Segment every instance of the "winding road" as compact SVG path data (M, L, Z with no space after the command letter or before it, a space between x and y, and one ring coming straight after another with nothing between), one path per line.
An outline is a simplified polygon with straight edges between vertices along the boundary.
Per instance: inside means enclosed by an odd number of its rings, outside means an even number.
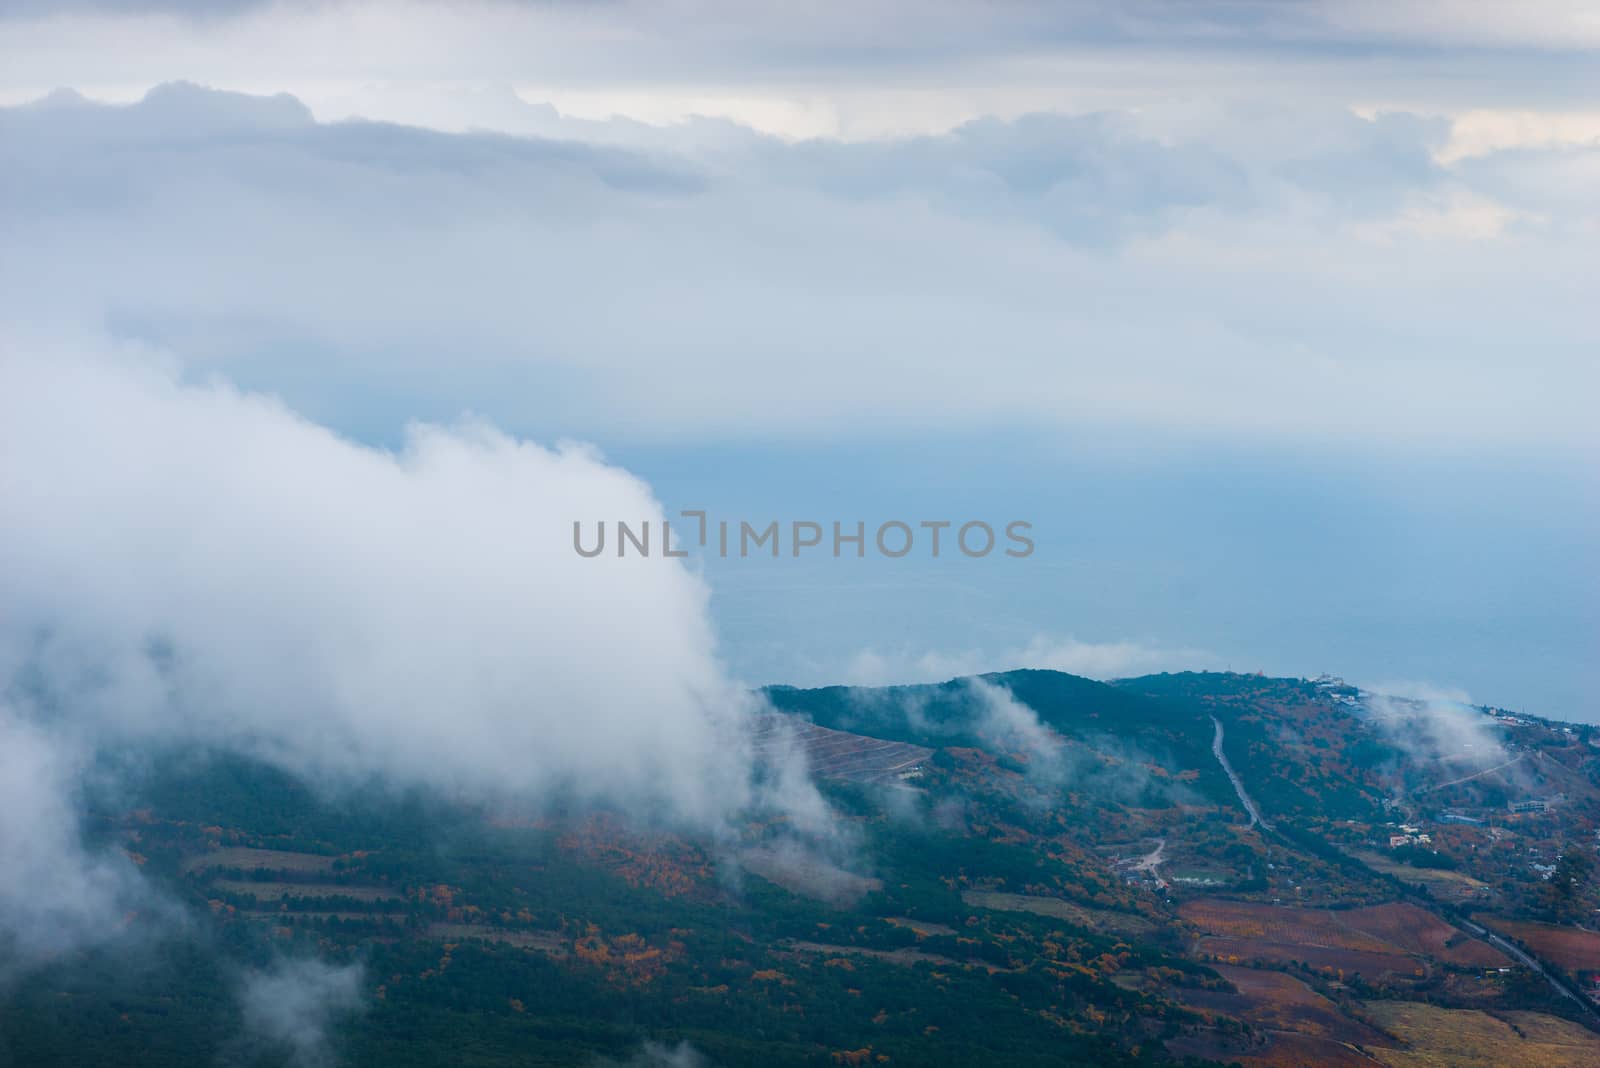
M1451 915L1439 909L1427 894L1404 894L1405 899L1430 912L1451 926L1466 930L1506 953L1545 979L1552 988L1581 1007L1591 1020L1600 1016L1593 1004L1535 957L1495 932L1467 919ZM1275 832L1274 826L1261 815L1260 811L1245 789L1241 779L1229 762L1223 749L1224 726L1216 716L1212 716L1215 732L1212 747L1213 754L1227 775L1241 803L1251 818L1252 825L1259 825L1264 831ZM1344 854L1350 860L1371 871L1361 859Z

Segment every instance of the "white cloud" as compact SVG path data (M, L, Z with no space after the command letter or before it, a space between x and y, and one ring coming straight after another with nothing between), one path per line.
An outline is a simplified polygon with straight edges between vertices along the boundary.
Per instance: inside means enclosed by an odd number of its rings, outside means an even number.
M240 987L239 1000L248 1039L286 1051L294 1068L327 1068L337 1062L329 1029L336 1019L362 1008L364 970L360 964L334 965L320 960L281 958L267 968L246 973Z
M1108 0L1039 0L998 5L966 0L811 3L802 10L729 0L590 4L401 0L345 0L335 3L23 2L6 5L9 20L0 50L0 90L47 89L63 82L135 93L177 74L241 89L287 88L309 99L340 100L384 90L518 86L599 115L614 112L647 119L716 114L757 122L774 131L828 133L863 124L904 132L938 114L946 127L966 117L1078 105L1141 104L1204 93L1353 100L1422 95L1483 106L1485 94L1537 99L1555 87L1585 93L1583 60L1600 44L1600 28L1586 5L1559 0L1506 6L1459 0L1396 4L1346 0L1126 4Z
M87 849L77 827L83 772L96 750L199 743L255 755L335 788L374 777L474 798L535 805L553 794L623 806L637 821L667 823L718 838L749 811L783 814L794 832L833 846L830 814L795 755L770 746L757 759L750 734L756 698L725 676L717 656L704 583L675 559L578 557L571 545L573 522L660 522L662 514L648 487L580 445L543 448L474 422L448 428L416 424L395 453L356 445L296 415L274 399L217 383L184 383L167 362L139 349L9 334L0 348L0 604L0 712L0 950L20 968L67 949L154 931L148 919L173 915L121 854Z
M878 686L941 681L993 671L1030 668L1052 670L1103 680L1163 671L1216 669L1220 665L1218 656L1202 650L1164 647L1136 641L1091 642L1069 637L1035 635L1022 647L996 651L973 649L952 652L866 649L857 653L844 668L840 682L862 686Z
M1470 702L1470 697L1463 691L1420 682L1391 681L1363 694L1363 705L1390 741L1406 753L1409 760L1435 775L1435 782L1443 781L1447 772L1438 772L1435 766L1439 763L1462 772L1501 766L1509 760L1500 728Z
M1388 242L1414 237L1435 240L1489 241L1502 236L1510 226L1544 224L1548 219L1509 207L1481 195L1452 191L1441 196L1420 196L1395 215L1380 221L1355 225L1354 231L1377 241Z
M1488 155L1510 149L1546 149L1567 146L1591 147L1600 143L1600 111L1567 111L1545 112L1522 109L1482 108L1469 110L1452 118L1450 140L1436 153L1440 163L1450 165L1469 158Z
M86 754L74 741L38 727L0 700L0 855L6 859L0 866L0 984L14 977L15 972L76 946L113 942L126 936L135 911L153 907L131 859L116 850L94 851L85 846L80 833L77 794Z
M1163 671L1216 669L1219 657L1206 651L1187 648L1168 648L1132 641L1096 643L1067 638L1036 637L1016 656L1019 666L1057 670L1102 680Z
M1020 701L1007 689L975 677L968 680L967 686L979 705L973 729L978 736L1001 751L1023 755L1026 759L1030 778L1047 787L1058 787L1066 781L1069 771L1063 739L1040 721L1038 713Z
M29 256L0 260L0 314L46 332L89 324L167 347L191 368L220 370L346 431L387 438L410 416L447 421L472 408L519 432L645 437L785 436L942 428L1136 429L1317 440L1422 442L1428 448L1489 440L1542 450L1594 441L1583 388L1597 372L1586 356L1593 329L1576 296L1595 214L1580 193L1587 165L1570 148L1525 158L1475 157L1452 171L1433 159L1449 124L1406 114L1361 119L1343 110L1218 109L977 122L944 137L856 145L783 143L716 122L673 131L549 122L592 143L441 134L372 124L318 125L293 100L232 97L170 86L133 108L107 109L65 99L0 113L8 158L0 220Z
M926 651L918 653L907 650L885 652L874 648L858 651L840 673L839 682L846 685L861 686L881 686L940 681L976 674L992 667L977 650L951 654Z
M9 519L0 533L0 677L53 714L54 729L85 725L99 743L196 740L245 749L298 769L343 779L380 773L445 788L537 797L555 789L629 805L711 830L750 800L749 696L720 670L702 582L674 560L579 558L571 547L573 521L660 520L649 488L582 447L541 448L478 424L412 427L404 447L393 453L356 446L261 396L217 384L189 384L125 351L112 357L15 339L0 369L0 497Z
M712 1062L688 1042L681 1041L675 1045L646 1041L636 1053L625 1062L602 1060L596 1063L604 1068L712 1068Z

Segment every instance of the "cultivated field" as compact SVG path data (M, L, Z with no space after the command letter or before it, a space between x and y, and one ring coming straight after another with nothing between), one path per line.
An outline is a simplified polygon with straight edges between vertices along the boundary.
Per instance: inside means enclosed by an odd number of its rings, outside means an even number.
M1402 976L1421 976L1424 970L1417 956L1465 967L1495 967L1510 963L1501 953L1482 941L1470 938L1425 910L1409 904L1394 903L1349 910L1307 909L1205 899L1184 903L1179 913L1207 936L1200 941L1201 952L1225 960L1236 955L1240 960L1299 961L1318 967L1360 973L1369 977L1388 972Z
M1505 920L1497 917L1485 917L1488 926L1506 936L1525 943L1537 955L1568 971L1600 970L1600 934L1575 928L1541 923Z
M331 870L336 858L324 855L240 847L217 850L191 859L184 863L183 870L189 872L213 869L265 870L302 873L326 872Z
M811 954L824 954L835 957L846 958L853 956L870 958L888 963L909 967L921 963L960 967L979 967L991 973L1005 970L995 965L978 961L961 961L945 956L908 948L887 950L803 941L786 941L781 946L795 951Z
M758 748L775 749L788 743L789 738L805 753L812 769L818 776L857 782L895 783L930 757L934 751L917 745L868 737L822 727L797 718L785 716L768 716L758 727L756 738Z
M1367 1016L1406 1044L1372 1045L1367 1048L1382 1064L1403 1068L1584 1068L1600 1063L1600 1037L1573 1023L1537 1013L1513 1012L1494 1016L1475 1010L1450 1010L1414 1002L1379 1001L1366 1003Z
M566 956L569 952L569 943L564 935L557 931L535 931L507 929L484 925L435 922L427 925L426 931L427 937L447 941L484 940L538 951L554 956Z
M1247 1068L1309 1068L1373 1068L1372 1060L1349 1046L1331 1039L1315 1036L1284 1033L1273 1033L1265 1049L1259 1055L1224 1058L1231 1061L1235 1059Z
M1240 1046L1198 1036L1168 1041L1168 1050L1178 1056L1190 1054L1243 1064L1246 1068L1304 1068L1310 1066L1341 1068L1378 1065L1401 1068L1583 1068L1600 1063L1600 1038L1577 1024L1542 1014L1527 1012L1488 1013L1464 1009L1445 1009L1418 1002L1376 1001L1363 1003L1361 1011L1368 1022L1352 1021L1323 1033L1320 1009L1289 988L1254 988L1251 1000L1263 1000L1268 1007L1223 1008L1261 1028L1257 1042ZM1271 1021L1273 1011L1306 1033L1298 1034L1280 1030ZM1198 995L1186 991L1184 1001L1209 1012ZM1269 1008L1275 998L1284 1001L1284 1009ZM1235 968L1226 973L1236 984Z
M298 910L287 910L280 905L272 908L261 907L239 910L239 914L251 918L274 920L280 922L318 922L326 920L341 920L370 921L376 919L398 919L394 915L389 914L354 911Z
M962 893L963 902L975 907L1001 911L1022 911L1064 920L1074 925L1101 933L1146 934L1155 929L1155 924L1140 916L1087 907L1055 897L972 890Z
M313 899L340 897L369 902L400 900L401 894L385 887L345 885L326 883L259 882L251 880L217 880L215 887L226 892L252 897L259 901L275 901L283 897Z
M1256 1041L1245 1043L1187 1036L1169 1040L1164 1044L1175 1058L1191 1056L1253 1068L1373 1068L1376 1062L1351 1047L1327 1038L1283 1032L1262 1032Z
M1179 910L1181 916L1207 934L1236 939L1299 945L1313 945L1334 948L1382 953L1397 950L1395 945L1376 936L1350 927L1340 919L1343 914L1319 909L1306 909L1211 899L1200 899L1184 903Z
M1426 887L1435 898L1455 902L1483 900L1489 885L1462 872L1420 868L1396 862L1387 856L1370 851L1354 853L1356 857L1378 872L1396 877L1410 883Z
M1277 965L1301 964L1334 975L1360 975L1369 980L1389 976L1412 979L1425 977L1427 968L1420 959L1403 954L1353 950L1257 940L1205 937L1198 942L1197 951L1202 959L1232 963L1255 961Z
M1513 962L1494 947L1455 928L1424 909L1408 903L1391 903L1332 913L1348 926L1376 937L1407 952L1423 955L1446 963L1477 968L1490 968L1508 965Z
M955 929L947 925L905 917L883 917L886 923L911 930L917 934L923 936L939 935L952 936L958 934Z
M1235 987L1237 992L1194 990L1179 991L1183 1002L1193 1008L1230 1015L1264 1029L1327 1038L1339 1043L1368 1044L1387 1040L1382 1033L1346 1015L1332 1002L1298 979L1284 973L1221 965L1216 970Z

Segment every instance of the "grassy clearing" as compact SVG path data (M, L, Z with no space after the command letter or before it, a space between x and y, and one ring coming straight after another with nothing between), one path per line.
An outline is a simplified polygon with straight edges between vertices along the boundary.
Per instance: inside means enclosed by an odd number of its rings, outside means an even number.
M560 932L517 930L482 925L436 922L428 924L426 931L427 937L447 941L465 941L475 939L504 944L535 950L555 956L566 956L569 951L568 939Z
M1524 1068L1589 1068L1600 1063L1600 1038L1579 1025L1537 1013L1505 1013L1503 1019L1477 1010L1450 1010L1414 1002L1366 1002L1367 1013L1379 1025L1406 1043L1406 1048L1371 1045L1367 1048L1379 1061L1394 1068L1503 1068L1512 1064Z
M1506 920L1498 917L1484 917L1490 927L1507 936L1518 940L1532 948L1535 954L1569 971L1600 970L1600 934L1576 928L1543 923Z
M1060 919L1095 932L1139 935L1146 934L1155 929L1155 924L1140 916L1087 907L1058 898L997 892L969 890L962 893L962 899L967 905L999 911L1019 911Z
M331 871L336 858L324 855L241 847L217 850L189 860L182 866L185 872L215 869L264 870L307 873Z
M274 901L283 897L317 899L340 897L369 902L401 900L401 895L393 890L381 887L344 885L324 883L262 882L239 880L218 880L214 885L221 891L252 897L259 901Z

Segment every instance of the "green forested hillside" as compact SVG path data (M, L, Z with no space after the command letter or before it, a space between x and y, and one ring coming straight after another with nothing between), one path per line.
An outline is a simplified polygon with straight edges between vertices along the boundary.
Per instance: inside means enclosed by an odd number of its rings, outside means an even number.
M1157 676L1111 684L1028 670L922 687L764 691L779 714L838 730L798 736L828 755L819 783L836 819L824 836L760 816L715 838L588 803L550 801L535 808L392 790L381 783L308 783L256 759L195 750L118 754L92 779L90 843L132 861L155 892L124 943L59 955L0 987L0 1064L716 1065L966 1064L1305 1063L1343 1051L1425 1049L1454 1013L1511 1011L1573 1020L1575 1057L1592 1054L1579 1003L1464 924L1503 930L1552 960L1550 976L1574 989L1588 980L1570 918L1599 903L1578 860L1564 867L1561 887L1539 878L1538 864L1594 847L1597 752L1584 733L1530 719L1501 740L1512 766L1462 774L1461 755L1408 752L1349 688L1245 675ZM261 1040L240 1008L245 977L310 961L355 983L351 1003L312 1008L306 1045ZM1522 767L1563 788L1562 803L1538 814L1441 821L1448 804L1466 814L1491 778L1500 792L1531 789ZM1225 750L1275 830L1252 825L1212 751L1215 718L1225 726ZM880 752L889 738L892 774L859 775L849 749Z

